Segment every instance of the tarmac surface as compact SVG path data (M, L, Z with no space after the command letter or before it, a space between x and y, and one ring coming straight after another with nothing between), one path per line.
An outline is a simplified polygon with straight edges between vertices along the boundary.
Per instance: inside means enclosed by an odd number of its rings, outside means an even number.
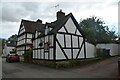
M69 69L55 69L46 67L39 65L24 63L23 62L11 63L6 62L4 58L2 60L2 78L118 78L118 57L112 57L110 58L109 58L99 62L85 66Z

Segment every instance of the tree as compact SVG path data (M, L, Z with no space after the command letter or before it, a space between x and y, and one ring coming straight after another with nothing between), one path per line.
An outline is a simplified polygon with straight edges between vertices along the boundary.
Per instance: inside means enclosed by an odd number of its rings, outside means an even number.
M17 34L10 36L7 41L11 43L16 44L17 38Z
M106 43L113 42L116 38L118 36L115 35L115 31L109 31L109 30L108 26L104 26L105 22L104 24L104 21L103 21L99 18L93 16L93 17L88 18L83 20L79 23L80 27L88 42L89 42L95 45L98 43Z

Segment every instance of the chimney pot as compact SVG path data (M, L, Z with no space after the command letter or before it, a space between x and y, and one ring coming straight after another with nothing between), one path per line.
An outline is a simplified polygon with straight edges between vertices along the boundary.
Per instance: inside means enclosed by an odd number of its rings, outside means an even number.
M61 11L63 10L61 8L60 11L57 12L57 20L61 20L60 19L65 17L65 13Z
M35 22L39 22L42 23L42 20L39 19Z

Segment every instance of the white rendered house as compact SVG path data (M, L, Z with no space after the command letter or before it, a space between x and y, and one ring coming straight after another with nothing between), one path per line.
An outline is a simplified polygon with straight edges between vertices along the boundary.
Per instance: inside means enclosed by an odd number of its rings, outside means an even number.
M9 43L6 42L3 50L3 55L5 56L9 54L10 54L10 52L14 50L16 46L15 44Z
M33 44L33 53L32 58L36 60L36 59L39 60L60 60L77 59L86 58L86 48L84 35L83 35L77 22L72 13L71 13L67 15L65 15L65 13L60 10L60 11L57 12L57 20L53 22L49 23L46 23L43 28L43 26L40 28L36 30L35 31L33 39L32 38Z
M32 47L32 41L31 41L33 33L34 33L35 29L36 29L40 26L38 25L42 25L42 21L38 19L35 23L35 21L24 20L22 19L19 30L18 34L17 43L17 48L16 46L17 50L17 54L21 55L25 53L26 50Z

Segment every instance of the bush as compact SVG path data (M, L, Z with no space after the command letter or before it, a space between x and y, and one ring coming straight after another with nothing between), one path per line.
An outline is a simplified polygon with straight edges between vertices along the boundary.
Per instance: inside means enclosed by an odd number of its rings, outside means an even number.
M62 61L54 62L56 61L52 61L38 60L32 60L33 63L36 64L45 66L58 69L70 68L75 67L87 65L98 61L101 60L105 59L102 57L96 57L98 58L93 58L78 60L72 60Z
M26 62L31 62L32 60L32 55L31 57L32 53L32 49L28 49L23 55L25 63Z
M56 68L68 68L73 67L77 65L77 62L74 60L67 60L69 61L64 61L56 62Z

